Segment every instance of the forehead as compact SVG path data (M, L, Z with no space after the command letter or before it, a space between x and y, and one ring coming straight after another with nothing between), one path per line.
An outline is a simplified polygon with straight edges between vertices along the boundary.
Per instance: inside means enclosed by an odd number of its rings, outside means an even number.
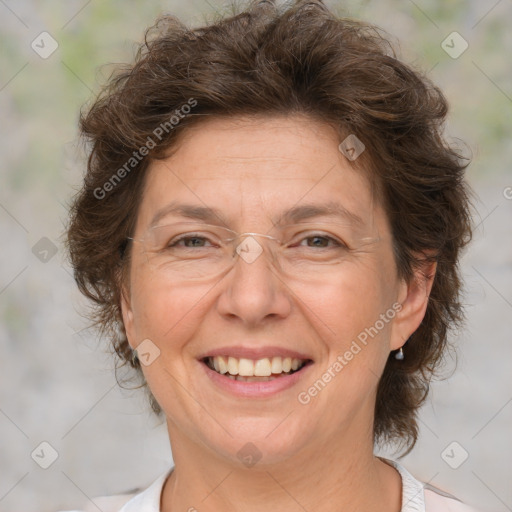
M179 205L185 204L211 216L219 216L234 229L246 226L288 218L285 212L292 211L296 218L317 213L321 210L346 214L345 218L371 225L379 205L375 203L369 180L363 172L353 168L338 149L339 136L331 126L298 115L297 117L214 119L202 122L184 132L177 147L168 158L152 162L149 168L138 220L138 225L149 226L158 216L179 215Z

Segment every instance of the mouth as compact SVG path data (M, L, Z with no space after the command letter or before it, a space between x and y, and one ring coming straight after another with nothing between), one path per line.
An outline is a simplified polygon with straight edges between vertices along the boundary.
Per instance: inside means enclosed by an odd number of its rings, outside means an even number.
M226 378L242 382L266 382L286 377L299 372L312 363L312 359L302 359L276 356L272 357L264 357L256 360L245 358L238 358L226 355L224 356L211 356L205 357L201 360L209 369Z

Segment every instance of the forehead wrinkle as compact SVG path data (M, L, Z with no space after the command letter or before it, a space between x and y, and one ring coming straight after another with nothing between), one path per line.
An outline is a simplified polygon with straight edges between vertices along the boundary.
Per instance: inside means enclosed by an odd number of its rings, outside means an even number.
M284 157L270 156L264 155L266 156L228 156L216 157L216 160L221 161L244 161L255 162L255 163L271 161L274 162L292 162L296 163L300 161L296 158L292 157Z

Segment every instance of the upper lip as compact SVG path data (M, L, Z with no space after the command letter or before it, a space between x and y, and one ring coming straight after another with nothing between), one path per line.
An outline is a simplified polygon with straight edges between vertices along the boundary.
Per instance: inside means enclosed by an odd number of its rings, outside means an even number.
M230 356L238 359L243 358L257 360L265 358L278 357L286 358L287 357L305 360L312 360L312 358L306 354L285 348L274 346L268 346L255 348L251 348L242 346L226 346L209 350L198 357L199 361L208 357L223 356Z

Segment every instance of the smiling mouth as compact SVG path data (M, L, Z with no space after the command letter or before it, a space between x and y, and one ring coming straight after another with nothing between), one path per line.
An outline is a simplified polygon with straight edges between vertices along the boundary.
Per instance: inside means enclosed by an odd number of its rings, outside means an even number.
M254 360L243 358L237 358L229 356L216 356L212 357L206 357L201 361L205 364L212 370L232 380L248 382L263 382L272 380L290 375L299 371L312 362L311 360L305 360L288 357L271 357Z

